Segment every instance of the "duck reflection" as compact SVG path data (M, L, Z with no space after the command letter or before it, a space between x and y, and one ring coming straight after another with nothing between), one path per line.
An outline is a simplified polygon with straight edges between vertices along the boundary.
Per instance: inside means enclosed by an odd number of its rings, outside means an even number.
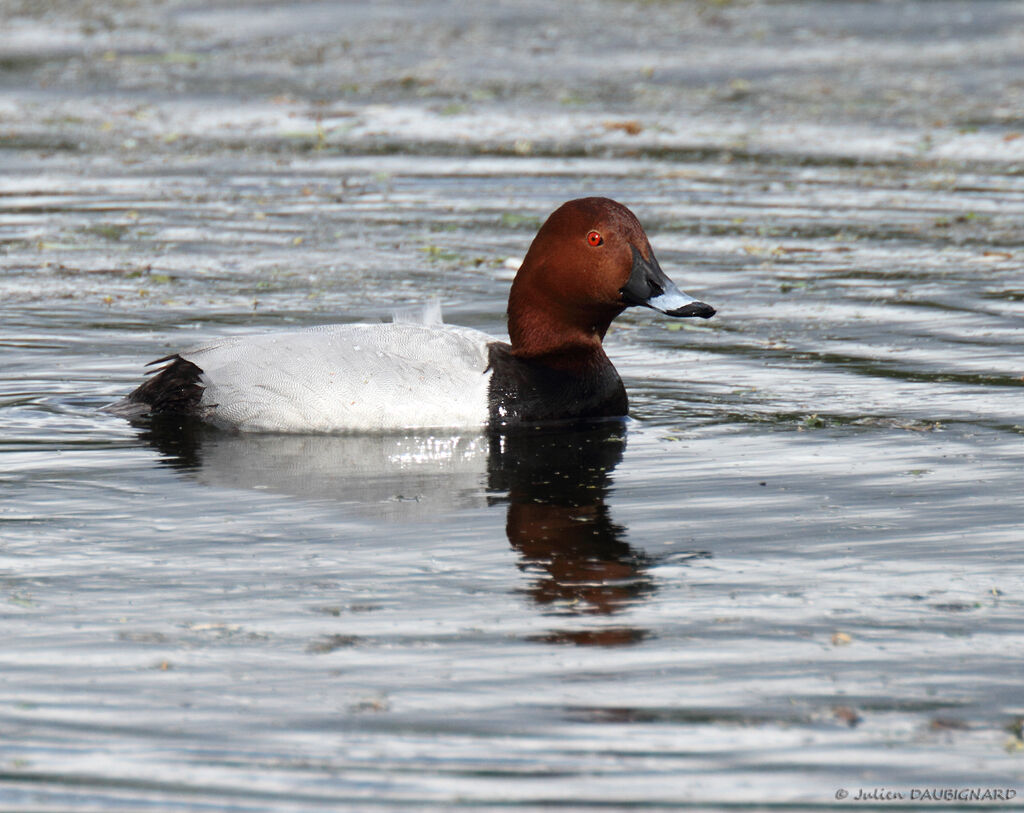
M527 430L492 438L489 465L489 488L507 494L508 505L506 531L510 544L520 555L520 568L535 578L528 590L535 603L569 615L612 615L654 591L647 556L625 542L625 528L612 521L606 499L612 480L611 473L621 460L625 445L625 426L619 422L606 422L580 430ZM635 631L600 631L608 640L569 639L579 643L610 643L637 640Z
M308 499L341 501L356 515L382 522L428 520L446 511L486 506L485 492L488 439L481 434L327 435L237 434L224 432L191 420L164 418L146 426L141 436L160 452L165 464L188 471L190 477L209 486L250 489Z
M343 500L357 513L385 521L427 519L444 510L498 503L507 503L506 535L519 557L519 567L531 580L523 592L548 613L565 617L612 616L650 595L654 589L649 557L626 542L626 529L612 520L606 501L615 467L621 462L627 436L623 422L607 421L580 428L521 429L513 433L332 436L234 435L178 419L164 419L145 426L141 436L161 453L166 464L188 471L198 481L221 487L256 489L305 498ZM555 631L541 640L561 643L619 645L641 641L645 632L629 627Z

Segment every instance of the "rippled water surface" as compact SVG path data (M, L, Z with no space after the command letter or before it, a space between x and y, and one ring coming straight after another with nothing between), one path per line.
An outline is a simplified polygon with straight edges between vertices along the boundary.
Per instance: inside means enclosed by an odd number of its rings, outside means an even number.
M0 809L13 810L613 809L814 807L874 789L969 788L1024 794L1024 508L1024 14L1019 3L384 3L23 3L0 5L0 708ZM540 221L563 200L597 193L617 198L637 212L667 273L720 314L700 324L631 311L617 321L605 343L631 394L632 420L575 432L354 437L235 436L193 427L133 427L100 409L136 385L148 360L216 336L330 322L389 319L393 310L440 297L447 320L502 335L507 286Z

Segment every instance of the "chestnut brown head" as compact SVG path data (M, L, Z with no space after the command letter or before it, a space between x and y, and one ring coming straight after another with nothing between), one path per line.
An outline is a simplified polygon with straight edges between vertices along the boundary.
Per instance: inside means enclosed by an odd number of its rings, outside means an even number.
M513 283L509 299L509 331L515 355L534 356L600 345L611 321L628 306L639 305L650 307L672 316L698 316L709 318L715 309L680 292L660 268L642 226L630 210L618 202L606 198L594 197L568 201L551 214L538 232Z

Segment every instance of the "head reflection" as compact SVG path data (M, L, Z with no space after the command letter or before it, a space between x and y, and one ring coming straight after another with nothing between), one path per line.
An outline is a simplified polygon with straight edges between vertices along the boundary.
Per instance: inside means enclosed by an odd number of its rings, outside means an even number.
M653 591L648 558L625 541L625 529L612 521L605 499L612 482L611 473L622 458L625 442L625 426L619 422L605 422L579 430L524 430L490 438L489 488L507 492L508 507L506 529L510 544L520 555L520 569L534 577L527 591L536 603L567 615L612 615L626 608ZM606 644L632 642L643 636L639 630L608 629L575 633L555 633L551 640Z

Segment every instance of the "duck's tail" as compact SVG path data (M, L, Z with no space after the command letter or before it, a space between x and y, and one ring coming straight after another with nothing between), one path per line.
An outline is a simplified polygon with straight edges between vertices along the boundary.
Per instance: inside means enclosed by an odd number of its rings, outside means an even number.
M167 362L165 366L154 371L154 375L123 399L104 408L108 412L131 420L149 415L159 414L198 415L203 389L201 381L202 369L193 363L175 354L152 362L156 364Z

